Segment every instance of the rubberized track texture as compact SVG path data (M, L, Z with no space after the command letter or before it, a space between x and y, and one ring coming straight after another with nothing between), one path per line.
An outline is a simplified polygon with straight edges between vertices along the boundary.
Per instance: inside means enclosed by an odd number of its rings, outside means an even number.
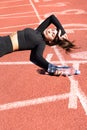
M66 54L63 50L58 47L51 47L53 48L47 46L44 53L44 57L49 61L55 64L64 65L71 65L77 69L80 69L81 73L79 76L61 77L63 76L57 77L39 74L37 71L39 68L30 62L29 59L30 51L25 51L15 52L11 54L6 55L0 58L0 130L87 130L87 0L78 0L80 1L72 0L67 1L61 0L62 1L54 0L0 0L0 36L7 35L17 30L23 29L27 27L36 28L42 20L43 20L51 14L55 14L58 18L64 27L68 35L71 40L75 40L75 44L80 47L74 50L71 54Z

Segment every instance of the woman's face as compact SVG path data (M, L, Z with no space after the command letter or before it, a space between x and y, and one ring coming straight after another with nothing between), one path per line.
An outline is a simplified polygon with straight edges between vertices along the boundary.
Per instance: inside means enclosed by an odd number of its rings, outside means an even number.
M53 29L49 28L51 29L45 29L44 31L44 35L46 39L46 40L51 41L53 41L55 38L58 32L55 28Z

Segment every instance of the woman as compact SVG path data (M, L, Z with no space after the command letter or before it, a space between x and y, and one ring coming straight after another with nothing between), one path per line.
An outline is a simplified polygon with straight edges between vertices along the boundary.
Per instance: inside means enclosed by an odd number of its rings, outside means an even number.
M31 50L30 59L30 61L42 68L51 75L59 75L59 72L57 70L57 66L54 65L49 63L49 62L45 60L43 56L43 52L45 48L46 45L52 46L54 45L58 45L68 52L70 52L73 47L74 49L74 46L72 42L71 42L67 39L67 35L64 29L57 18L53 15L51 15L38 26L37 29L26 28L23 30L21 30L11 34L11 35L0 37L0 56L2 56L8 53L10 53L14 51L27 50ZM48 26L51 24L55 25L56 28L52 29L48 29Z

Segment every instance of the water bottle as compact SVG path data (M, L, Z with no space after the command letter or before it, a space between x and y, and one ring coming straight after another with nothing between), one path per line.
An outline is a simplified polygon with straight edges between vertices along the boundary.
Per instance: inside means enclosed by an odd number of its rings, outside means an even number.
M63 76L68 76L75 75L79 75L80 74L80 70L76 70L72 67L68 66L58 66L57 69L61 74Z

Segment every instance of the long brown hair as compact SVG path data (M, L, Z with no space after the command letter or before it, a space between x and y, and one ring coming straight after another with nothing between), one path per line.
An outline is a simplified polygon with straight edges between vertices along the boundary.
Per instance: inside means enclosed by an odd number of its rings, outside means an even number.
M64 49L66 52L71 52L73 48L74 50L76 47L76 45L74 45L74 41L71 41L67 39L63 38L64 39L59 39L57 36L52 42L51 40L51 44L49 41L46 41L46 44L50 46L57 45Z
M57 44L67 52L71 52L73 48L74 50L76 47L76 45L74 45L74 41L70 41L66 39L63 38L62 40L59 40Z

